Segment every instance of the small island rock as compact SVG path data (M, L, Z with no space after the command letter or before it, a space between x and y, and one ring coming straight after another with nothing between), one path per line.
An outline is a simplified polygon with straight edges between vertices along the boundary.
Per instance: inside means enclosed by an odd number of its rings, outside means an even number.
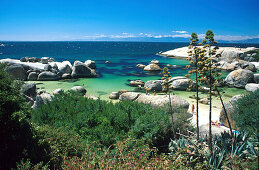
M225 82L229 85L231 85L235 87L242 88L244 88L247 83L250 83L254 81L254 77L253 72L249 70L239 69L237 70L235 70L229 73L227 77L225 78Z
M82 96L86 94L87 91L84 87L80 86L75 86L71 88L72 91L77 92L81 94L82 94Z

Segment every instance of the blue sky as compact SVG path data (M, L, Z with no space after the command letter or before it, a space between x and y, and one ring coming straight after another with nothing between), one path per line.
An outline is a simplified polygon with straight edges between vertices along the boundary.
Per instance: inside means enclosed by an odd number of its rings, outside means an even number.
M152 38L156 39L181 37L186 38L193 32L197 33L202 37L206 30L210 29L214 31L217 39L226 40L238 40L254 38L259 38L259 0L0 0L0 40L27 40L32 41L61 40L106 40L130 38Z

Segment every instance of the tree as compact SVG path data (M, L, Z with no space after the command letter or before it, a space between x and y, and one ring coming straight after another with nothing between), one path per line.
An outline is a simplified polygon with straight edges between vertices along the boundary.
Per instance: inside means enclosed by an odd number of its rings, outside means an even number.
M203 47L206 51L206 55L203 55L205 56L201 58L202 66L203 68L200 73L201 77L200 82L209 86L209 133L209 141L210 149L212 149L212 135L211 126L212 108L212 90L217 90L219 94L219 92L217 89L217 87L221 80L220 76L223 75L220 73L220 69L217 68L216 53L216 47L213 47L212 49L212 45L216 45L217 43L214 39L214 35L213 31L209 30L207 30L205 38L203 41L204 46ZM221 101L222 101L221 95L220 97ZM223 107L224 109L224 104Z
M199 76L198 74L201 68L199 64L200 58L204 55L204 51L202 51L202 49L196 46L198 41L199 41L198 37L196 33L192 33L191 36L190 40L191 42L189 48L192 50L188 51L190 58L189 56L188 61L190 61L190 65L187 65L186 68L190 70L186 76L187 77L188 77L192 76L190 75L195 73L195 77L196 79L195 83L196 95L196 118L197 136L197 140L199 140L199 104L198 102L199 98L198 91L199 93L198 84L198 80ZM191 68L191 65L192 65L196 66L195 67L194 69ZM193 86L191 86L190 85L189 90L193 89Z
M172 125L173 125L173 121L174 121L173 117L173 113L171 99L170 91L169 86L169 81L171 77L170 73L167 67L164 67L163 70L162 75L163 73L162 82L163 91L167 93L165 94L168 94L169 100L169 112L171 116L172 121ZM175 127L173 126L172 126L173 128ZM174 132L174 129L173 130Z

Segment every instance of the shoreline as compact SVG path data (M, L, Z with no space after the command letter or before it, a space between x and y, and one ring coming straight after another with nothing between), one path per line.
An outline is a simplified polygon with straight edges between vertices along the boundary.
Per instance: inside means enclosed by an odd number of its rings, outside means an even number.
M104 100L113 102L117 102L120 100L115 100L109 99L109 96L112 92L122 90L120 89L99 89L99 90L92 87L91 84L95 84L91 82L89 86L87 83L88 82L83 80L90 80L88 79L79 79L78 81L73 82L47 81L42 82L36 81L26 81L29 83L36 83L37 87L39 88L38 91L43 90L51 94L55 89L60 88L66 91L73 87L73 86L78 85L85 87L87 91L85 95L90 95L98 97L102 100ZM209 121L209 105L199 103L199 118L200 126L205 125L207 125ZM219 117L222 106L220 101L217 96L213 96L212 99L212 106L213 104L212 113L212 121L216 122L217 120L219 123ZM192 98L188 97L195 95L196 92L192 92L176 90L173 90L170 94L174 93L175 95L180 97L186 100L190 103L189 107L189 111L192 104L196 107L196 100ZM225 104L226 103L235 95L242 94L246 92L246 90L244 89L229 88L225 89L223 95L222 93L222 97ZM191 123L192 122L195 126L196 122L196 115L193 115ZM128 86L128 88L123 88L130 91L134 91L135 88L133 87ZM209 95L201 92L199 92L200 97L205 97ZM164 93L157 93L160 95L164 95ZM144 91L140 92L138 93L144 93ZM152 92L150 95L154 95Z

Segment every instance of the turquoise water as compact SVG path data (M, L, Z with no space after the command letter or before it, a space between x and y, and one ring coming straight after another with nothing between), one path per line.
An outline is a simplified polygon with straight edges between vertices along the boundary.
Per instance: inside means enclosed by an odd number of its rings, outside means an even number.
M5 46L0 48L0 59L9 58L19 59L26 56L35 57L52 57L57 61L61 61L68 60L72 63L76 60L84 61L90 59L96 62L98 74L98 78L86 78L73 81L63 82L65 81L36 82L39 89L44 89L49 92L51 92L57 88L61 88L67 90L76 85L80 85L85 86L89 94L99 96L104 99L107 99L109 94L114 91L118 91L124 89L132 91L136 90L135 88L128 85L129 81L132 80L140 79L144 81L160 79L162 76L160 72L152 73L147 72L140 68L135 67L138 63L147 65L151 60L155 59L159 60L161 64L160 67L163 68L166 64L177 65L177 68L170 69L171 75L173 76L184 76L187 72L184 66L190 62L183 59L178 59L166 58L155 54L160 51L165 51L186 46L189 44L186 43L137 42L2 42ZM219 46L232 46L243 47L254 46L259 47L259 45L233 44L219 44ZM191 94L178 91L177 95L187 96ZM230 90L231 95L243 91L238 89L239 90ZM105 64L106 59L111 63ZM223 75L227 75L226 71Z

